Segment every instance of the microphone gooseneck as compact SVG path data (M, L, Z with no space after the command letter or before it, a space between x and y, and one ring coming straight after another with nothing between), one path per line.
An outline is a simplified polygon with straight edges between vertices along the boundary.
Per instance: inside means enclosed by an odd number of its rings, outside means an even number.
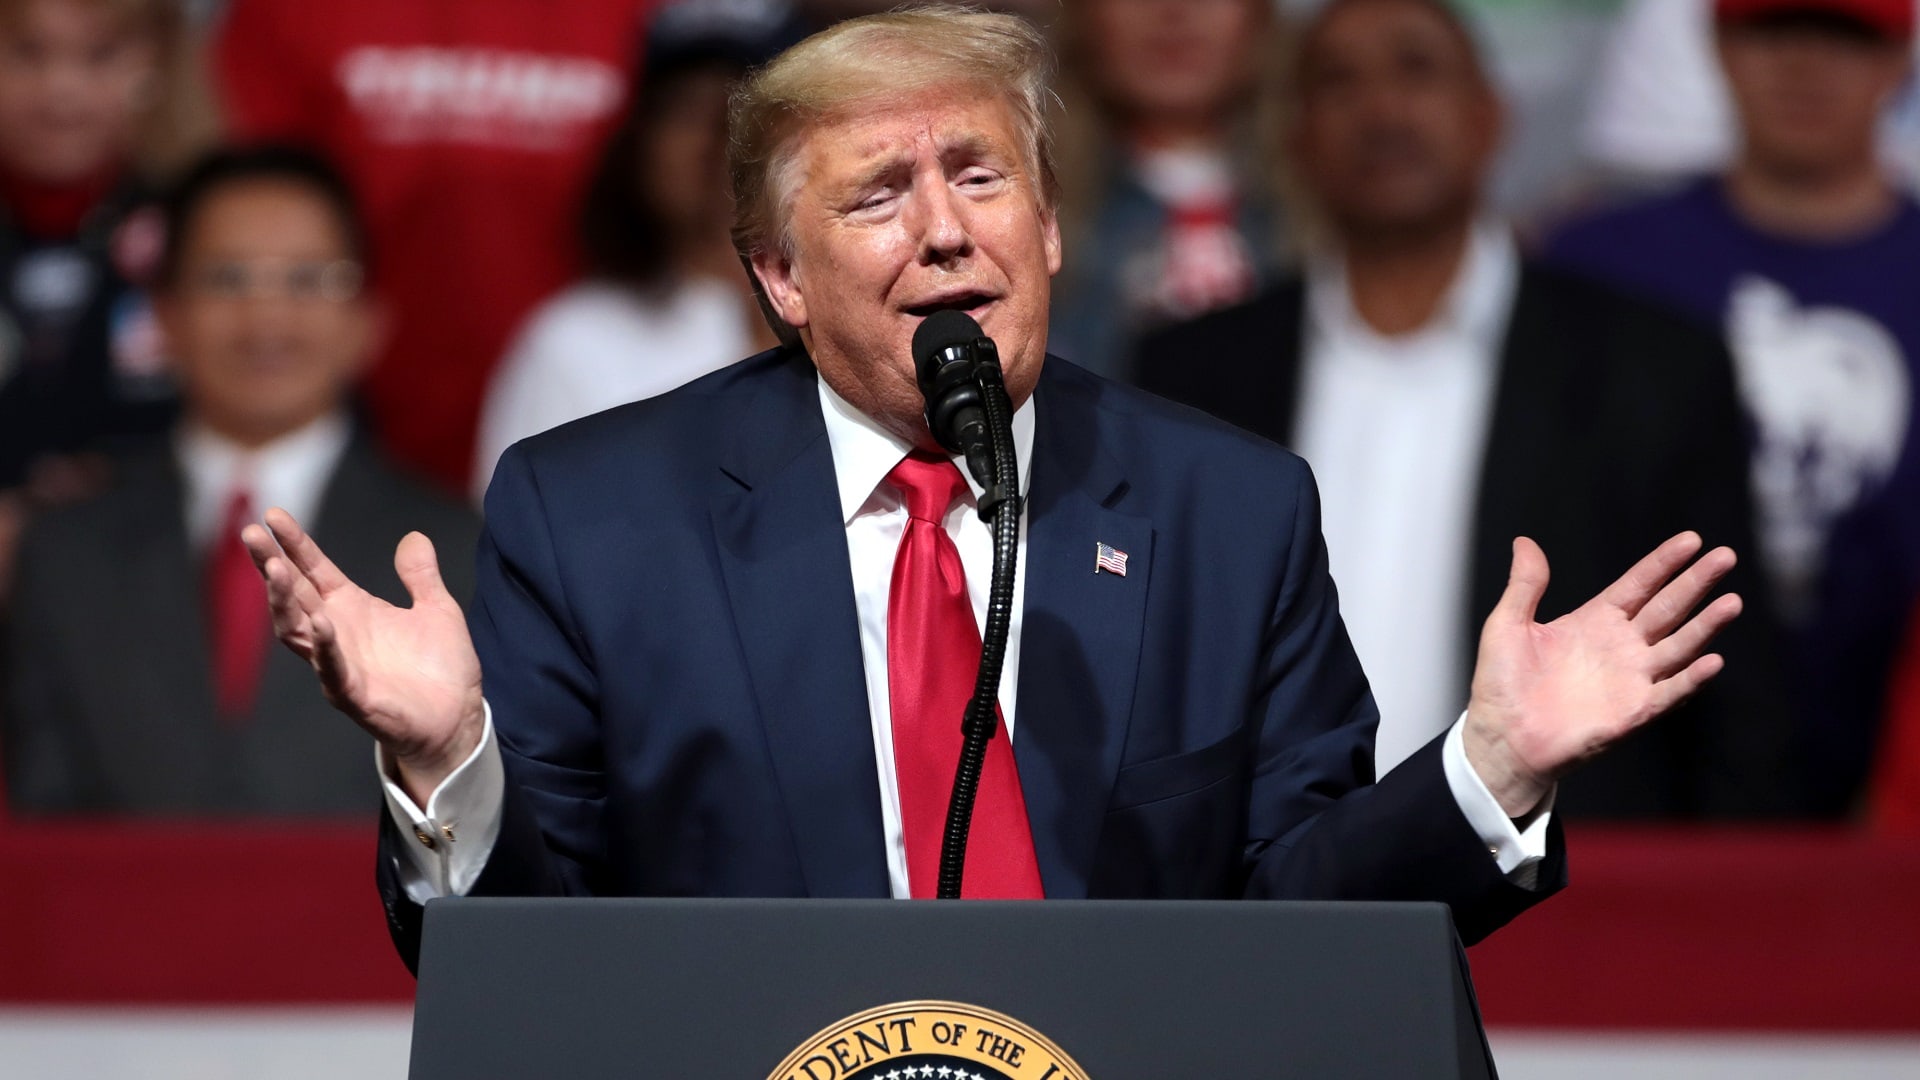
M942 310L925 319L911 343L917 378L924 397L929 428L942 448L965 455L969 470L983 489L978 512L993 530L993 567L975 691L962 718L963 741L943 839L936 895L942 899L960 899L972 812L989 742L998 728L997 698L1012 614L1019 520L1023 507L1011 427L1012 407L1004 386L996 347L972 318L960 311Z

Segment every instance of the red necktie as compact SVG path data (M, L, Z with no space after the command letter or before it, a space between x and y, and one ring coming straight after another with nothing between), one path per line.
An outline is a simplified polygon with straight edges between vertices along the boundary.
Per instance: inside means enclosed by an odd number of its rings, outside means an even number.
M242 529L252 518L252 495L243 487L237 487L231 495L210 552L205 577L207 615L214 691L219 714L229 720L246 718L253 708L269 643L270 622L265 585L239 536Z
M892 731L911 892L914 899L935 897L942 839L962 742L961 722L976 682L981 646L958 550L941 523L947 511L967 489L952 461L914 452L893 469L886 478L902 495L909 515L893 569L888 612L888 666ZM1003 722L988 746L971 825L961 893L968 898L1039 899L1043 894L1021 787Z

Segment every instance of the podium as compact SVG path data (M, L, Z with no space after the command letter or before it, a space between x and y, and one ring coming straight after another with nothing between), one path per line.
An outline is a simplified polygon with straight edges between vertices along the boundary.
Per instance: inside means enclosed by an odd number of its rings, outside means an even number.
M1465 962L1444 906L1436 904L1085 901L985 902L447 898L427 905L412 1043L411 1080L601 1080L1245 1080L1249 1078L1494 1077Z

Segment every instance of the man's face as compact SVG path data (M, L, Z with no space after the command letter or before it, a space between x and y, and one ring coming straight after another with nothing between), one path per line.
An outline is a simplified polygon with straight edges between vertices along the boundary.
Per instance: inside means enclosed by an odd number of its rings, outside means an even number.
M83 0L27 0L10 18L0 22L0 161L16 172L47 183L70 183L116 163L129 150L139 99L155 78L155 57L151 45L129 33L106 3Z
M1354 0L1329 10L1304 43L1300 60L1298 114L1292 149L1308 187L1342 232L1398 233L1436 227L1472 213L1499 140L1501 109L1460 35L1427 5L1409 0Z
M182 237L176 277L157 298L157 309L190 413L220 433L243 442L262 443L292 431L340 406L372 350L375 319L359 289L359 274L335 210L320 194L295 181L263 179L233 182L212 192Z
M1909 64L1904 47L1840 23L1809 18L1724 28L1718 36L1720 56L1741 121L1745 154L1765 165L1791 172L1819 172L1872 159L1880 114L1906 77Z
M902 438L931 447L909 347L916 328L933 311L951 307L971 314L998 346L1007 387L1016 407L1032 392L1044 358L1050 278L1060 267L1061 244L1055 215L1045 203L1010 106L1001 94L970 87L951 87L860 110L805 131L795 153L798 183L787 209L793 252L790 261L774 251L760 254L753 265L777 314L798 331L826 383L848 402Z

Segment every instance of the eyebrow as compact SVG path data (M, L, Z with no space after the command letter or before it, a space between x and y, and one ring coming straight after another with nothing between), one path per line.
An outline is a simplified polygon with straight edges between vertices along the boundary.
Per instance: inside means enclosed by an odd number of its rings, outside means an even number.
M951 164L955 159L974 160L1007 155L998 141L983 133L970 132L940 145L937 152L943 165ZM849 192L864 191L909 165L909 156L894 150L883 154L859 172L846 186Z
M885 155L871 163L845 185L847 191L851 193L864 191L878 184L889 176L905 169L909 163L905 155L894 153Z

